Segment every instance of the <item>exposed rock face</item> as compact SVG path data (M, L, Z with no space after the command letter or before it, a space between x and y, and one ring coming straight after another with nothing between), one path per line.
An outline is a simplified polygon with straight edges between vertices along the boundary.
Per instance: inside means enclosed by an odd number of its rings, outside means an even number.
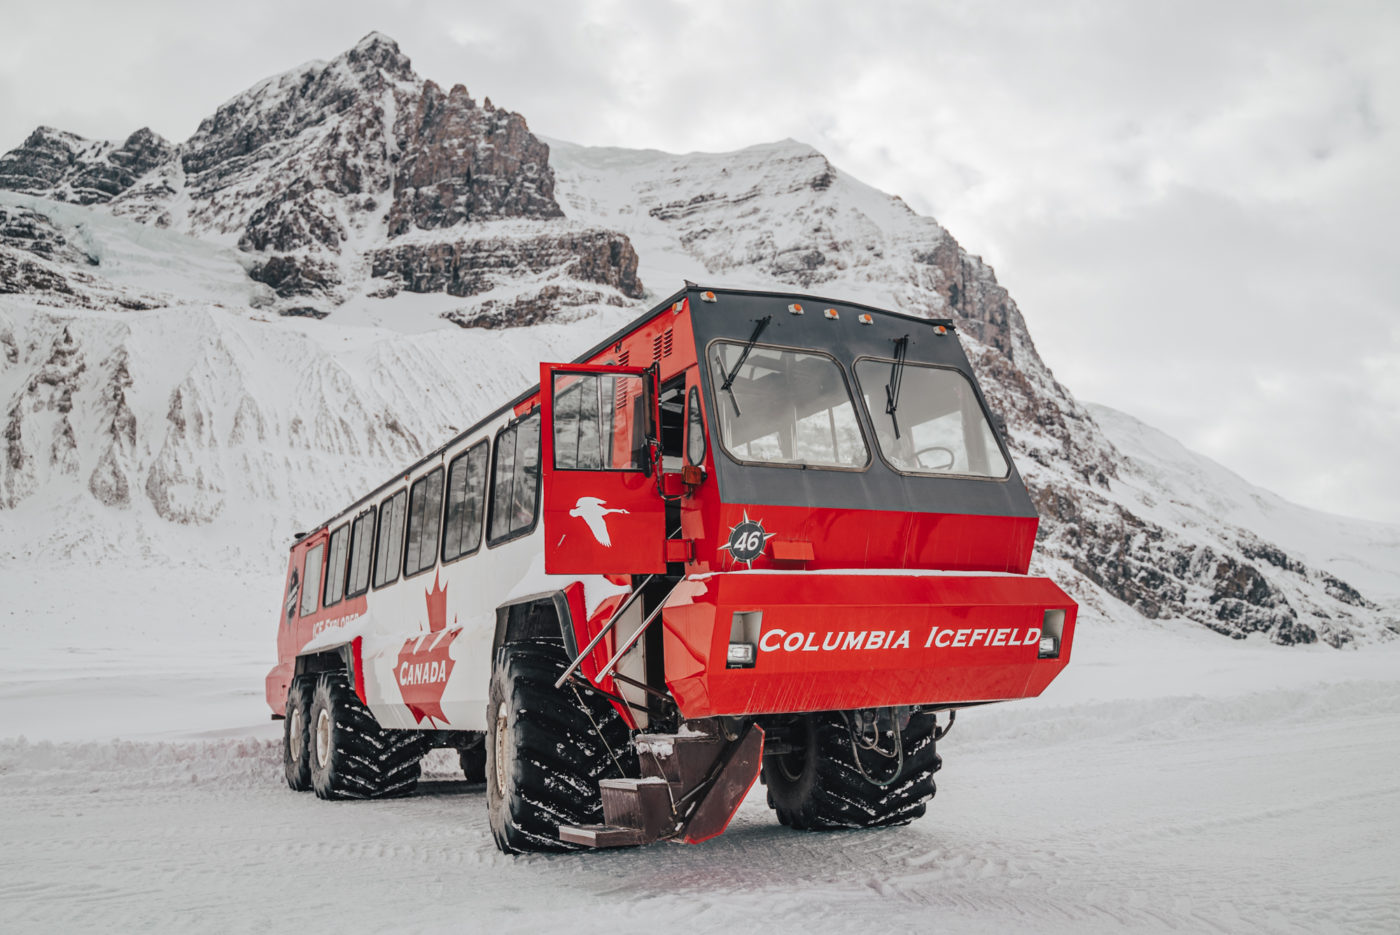
M490 220L512 217L563 217L553 195L553 177L548 167L548 147L530 133L522 116L492 107L489 99L479 108L460 83L445 95L435 83L427 81L413 110L397 126L404 155L394 179L394 202L388 216L389 233L396 236L415 227L426 230L450 227L465 220Z
M63 267L95 265L96 260L70 242L50 220L34 211L18 207L0 206L0 293L42 295L76 299L77 293Z
M610 295L601 291L571 288L558 285L547 285L539 289L503 300L487 299L474 308L455 310L445 313L442 317L464 328L502 329L549 322L563 322L577 320L582 307L601 304L622 305L622 300L615 294Z
M132 186L137 179L174 156L174 148L147 127L137 130L121 143L94 141L47 127L39 127L19 147L0 158L0 188L42 195L59 200L90 204L106 202Z
M250 277L273 288L277 295L285 298L323 294L333 288L339 281L337 270L333 265L313 258L299 255L275 255L252 266L249 272Z
M374 251L369 255L374 278L396 278L406 290L414 292L440 292L463 297L483 294L510 278L549 272L578 280L608 286L633 299L642 296L641 285L636 276L639 259L627 238L611 231L583 229L522 236L508 233L444 243L408 244Z
M65 296L73 295L73 289L65 276L48 265L36 262L32 259L16 252L0 250L0 294L53 294Z
M186 172L200 177L202 185L219 188L218 182L232 183L249 163L287 154L276 150L277 145L295 139L308 130L324 126L329 137L348 129L369 129L359 122L383 101L371 101L400 82L412 84L417 80L409 60L389 38L373 33L331 63L315 62L259 83L220 106L212 116L202 121L193 137L182 146L181 161ZM359 167L347 162L340 172L329 172L323 181L336 193L363 189L364 177ZM378 152L361 152L369 164L377 163ZM347 127L345 117L353 118Z
M86 367L83 353L68 327L61 326L39 338L44 342L32 348L35 365L28 380L9 406L0 435L3 451L0 461L0 506L12 507L36 488L42 478L75 474L79 466L76 438L72 422L74 399Z
M97 258L69 241L59 229L45 216L29 209L0 205L0 246L13 248L30 253L47 260L80 264L97 265Z
M104 445L88 481L88 489L98 501L108 506L125 507L130 503L131 475L134 471L137 435L136 417L127 402L126 394L133 382L128 369L128 352L122 347L101 364L107 375L100 405L100 412L104 420L102 435Z

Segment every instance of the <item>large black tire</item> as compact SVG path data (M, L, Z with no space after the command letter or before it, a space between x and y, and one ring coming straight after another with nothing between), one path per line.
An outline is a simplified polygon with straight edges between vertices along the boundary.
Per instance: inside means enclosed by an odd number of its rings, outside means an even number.
M603 821L599 781L605 778L636 774L636 757L627 725L604 697L589 689L553 688L567 663L560 648L546 644L509 644L498 650L493 669L487 716L486 767L488 808L491 828L498 847L506 853L546 852L578 849L558 839L558 826L599 824Z
M846 722L840 713L828 712L798 716L792 724L792 753L765 755L762 770L769 806L775 810L782 824L800 830L827 830L902 825L921 817L936 791L933 776L942 765L935 748L936 719L932 714L916 713L902 732L903 766L888 785L879 785L869 777L885 782L892 774L897 760L866 749L854 752Z
M311 782L316 795L323 799L358 799L402 796L413 792L420 776L420 760L428 747L417 732L382 729L355 694L346 676L340 672L320 675L316 685L309 716Z
M314 680L305 676L298 676L292 680L288 690L284 719L284 774L289 787L295 791L307 791L311 789L310 742L309 720L311 700L315 685Z

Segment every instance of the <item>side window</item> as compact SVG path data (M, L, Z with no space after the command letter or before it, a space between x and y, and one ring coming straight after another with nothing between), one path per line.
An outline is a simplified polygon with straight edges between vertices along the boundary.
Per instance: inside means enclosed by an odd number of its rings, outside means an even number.
M488 542L492 545L528 532L535 525L539 476L540 436L540 416L536 412L498 433L493 470Z
M302 597L299 615L304 616L314 613L317 609L317 601L319 594L319 586L323 554L325 547L323 543L308 549L303 569L302 583Z
M410 489L408 505L407 541L405 549L404 572L406 576L412 576L434 566L437 558L437 545L442 513L443 469L439 468L413 483Z
M534 525L540 474L540 418L537 412L520 423L517 435L517 449L515 463L515 481L513 486L511 535L524 532Z
M690 464L699 466L703 465L706 453L704 429L698 387L692 387L689 394L687 428L687 458Z
M402 553L407 491L401 490L382 502L379 509L378 534L374 566L374 587L379 588L398 579Z
M446 517L442 548L442 561L450 562L477 550L481 543L489 444L483 440L452 462L448 469Z
M329 607L341 601L344 591L348 553L349 525L345 524L336 530L330 537L328 566L323 590L324 606Z
M356 518L351 527L350 564L346 597L355 597L365 593L369 588L373 549L373 542L375 511L371 508Z

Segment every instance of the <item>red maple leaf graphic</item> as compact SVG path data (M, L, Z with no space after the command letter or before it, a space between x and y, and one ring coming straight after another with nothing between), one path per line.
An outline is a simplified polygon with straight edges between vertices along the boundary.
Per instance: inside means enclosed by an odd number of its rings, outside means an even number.
M446 587L439 585L438 575L435 571L434 588L425 594L426 600L429 632L437 632L446 629Z
M450 655L450 647L461 632L461 628L447 629L446 614L446 587L440 585L435 573L434 588L426 592L426 599L429 633L406 640L398 656L395 674L404 702L419 724L427 718L435 727L437 722L448 722L442 707L444 691L455 664Z

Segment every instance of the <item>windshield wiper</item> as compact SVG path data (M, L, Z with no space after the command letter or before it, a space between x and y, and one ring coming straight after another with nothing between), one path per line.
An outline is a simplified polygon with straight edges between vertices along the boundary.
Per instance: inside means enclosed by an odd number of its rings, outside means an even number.
M909 339L907 334L895 341L895 360L892 366L889 383L885 386L887 397L886 413L891 417L896 440L900 437L900 432L896 414L902 379L902 375Z
M727 372L720 389L729 394L736 416L740 415L739 407L735 396L732 390L732 383L761 335L772 319L772 314L756 320L756 326L747 342L744 346L738 359L733 368ZM723 361L717 356L717 361L723 373Z

